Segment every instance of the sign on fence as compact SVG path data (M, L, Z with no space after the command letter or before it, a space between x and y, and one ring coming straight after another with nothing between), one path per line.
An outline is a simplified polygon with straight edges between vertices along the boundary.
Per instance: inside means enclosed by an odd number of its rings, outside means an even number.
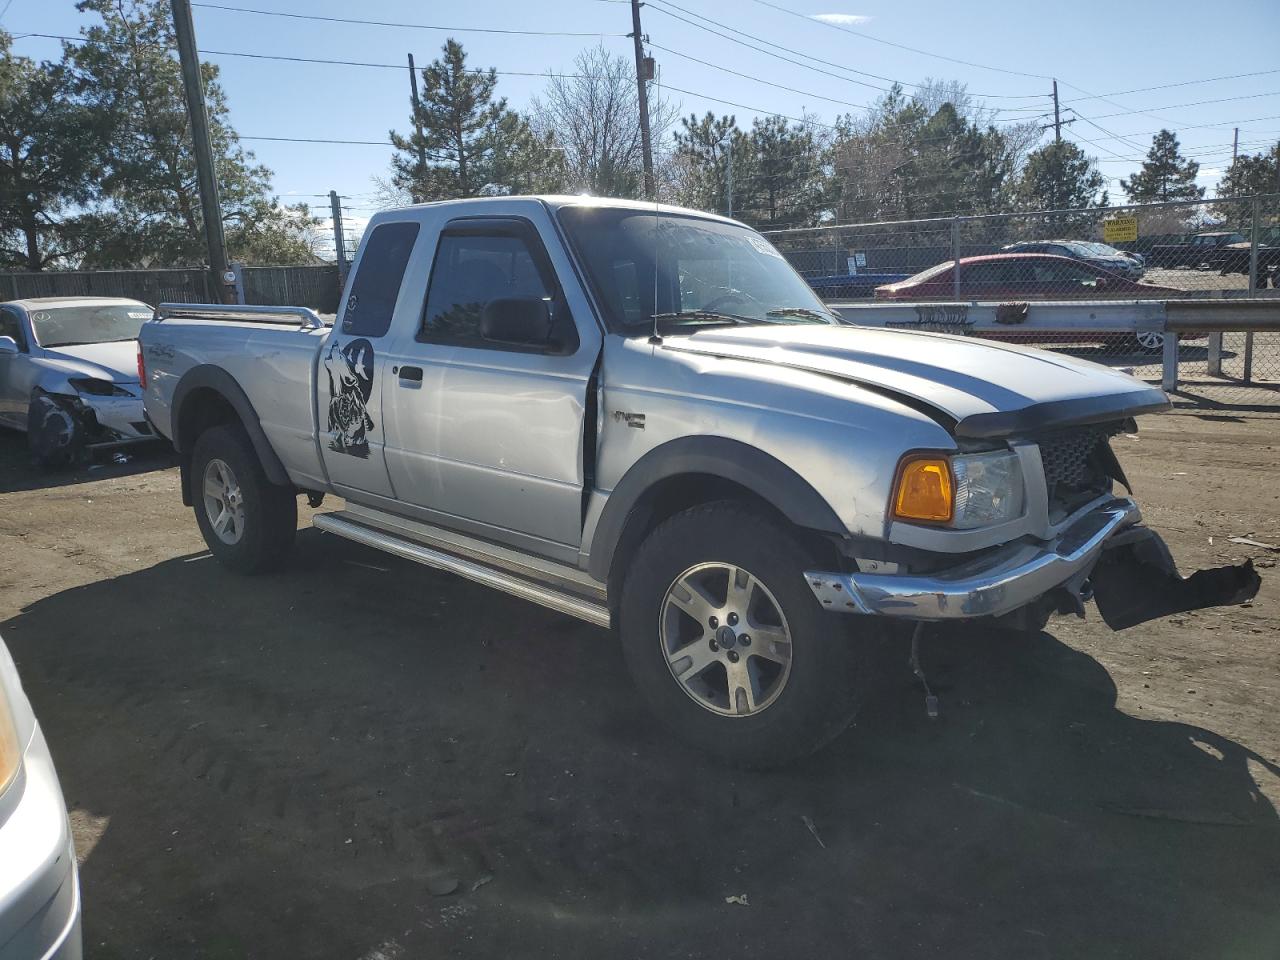
M1103 240L1108 244L1120 242L1135 242L1138 238L1138 222L1136 216L1103 219Z

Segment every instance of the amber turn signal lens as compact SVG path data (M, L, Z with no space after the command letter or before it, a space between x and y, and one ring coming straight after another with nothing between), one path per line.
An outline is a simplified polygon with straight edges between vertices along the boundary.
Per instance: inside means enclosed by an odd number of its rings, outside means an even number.
M894 503L894 516L899 519L944 522L949 521L953 516L954 496L949 463L944 458L917 458L907 461L900 469Z

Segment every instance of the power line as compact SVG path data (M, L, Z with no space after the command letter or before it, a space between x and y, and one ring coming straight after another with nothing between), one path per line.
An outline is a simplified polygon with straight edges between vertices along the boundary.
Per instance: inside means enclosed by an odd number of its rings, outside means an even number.
M239 7L205 2L193 2L192 6L223 11L323 22L386 27L404 29L417 29L449 32L558 37L618 37L626 35L599 31L586 32L529 30L506 28L465 27L346 18Z
M765 0L751 0L758 4L807 21L864 39L929 57L975 68L1033 79L1048 80L1053 78L1046 76L978 63L927 51L850 29L844 26L814 19L796 11Z
M1280 95L1280 91L1271 91L1269 92L1259 93L1191 102L1150 108L1154 110L1162 110L1239 101ZM1112 117L1136 114L1144 114L1149 115L1146 110L1132 109L1108 114L1098 115L1098 119L1106 119Z
M731 69L712 62L679 52L649 40L649 46L675 56L713 68L732 75L796 94L862 110L872 111L876 108L870 106L839 99L773 82L765 79Z
M649 0L649 5L656 11L681 22L771 57L849 82L887 93L890 89L811 66L816 63L849 73L866 76L903 87L922 88L921 84L908 83L897 79L850 68L843 64L825 60L808 53L788 47L738 29L723 22L697 13L668 0L660 0L660 5L655 5L659 0ZM796 61L725 34L721 30L726 30L730 33L801 58L806 62ZM673 12L667 6L696 19L690 20ZM714 29L703 24L711 24L721 29ZM972 94L980 99L986 95ZM994 95L990 98L998 98L1003 95Z
M1274 69L1231 75L1227 75L1191 80L1161 84L1147 87L1112 92L1100 95L1094 94L1068 101L1063 101L1064 105L1097 99L1141 93L1226 80L1243 79L1280 73L1280 69Z

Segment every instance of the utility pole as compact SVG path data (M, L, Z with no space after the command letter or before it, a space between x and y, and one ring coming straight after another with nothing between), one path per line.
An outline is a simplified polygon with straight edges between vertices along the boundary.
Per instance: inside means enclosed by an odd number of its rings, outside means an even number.
M226 280L228 268L217 181L213 162L205 98L189 0L171 0L171 4L191 130L201 203L203 224L215 297L221 303L232 303L231 289Z
M733 145L732 134L727 141L727 175L726 179L727 193L727 216L732 220L733 214L734 185L733 176Z
M419 170L425 177L426 161L425 145L420 113L420 105L415 64L413 53L408 53L408 64L411 86L411 98L415 130L417 139L417 149ZM411 194L411 198L416 202L420 199L415 189Z
M1053 82L1054 121L1053 125L1055 129L1055 143L1061 143L1061 123L1059 109L1059 98L1057 81L1054 78Z
M338 269L340 286L345 283L348 264L345 246L345 237L342 219L341 198L336 191L331 190L329 194L331 209L331 215L334 238L335 252Z
M1234 127L1233 142L1233 165L1238 157L1238 139L1239 129Z
M636 71L639 117L642 147L645 195L647 199L656 200L656 194L649 120L647 81L652 78L652 61L645 58L643 51L640 15L641 0L631 0L632 25L633 29L631 36L633 40Z

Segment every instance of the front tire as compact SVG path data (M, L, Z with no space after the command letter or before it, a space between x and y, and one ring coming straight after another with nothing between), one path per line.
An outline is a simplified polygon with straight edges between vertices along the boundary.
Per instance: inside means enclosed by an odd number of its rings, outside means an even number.
M771 767L808 755L842 732L853 718L867 678L872 646L881 634L878 625L859 620L856 632L848 629L851 621L823 611L802 576L816 560L786 525L744 504L726 501L691 508L663 522L638 549L623 587L618 621L625 658L634 682L654 713L684 740L734 765Z
M84 425L71 409L51 396L38 392L31 400L28 408L27 427L28 445L32 458L41 470L50 471L74 467L84 462L88 456Z
M252 574L276 568L284 562L295 538L297 523L297 496L291 488L278 486L269 481L248 437L239 425L212 427L200 435L193 450L190 478L194 511L202 534L211 552L222 564L239 573Z

